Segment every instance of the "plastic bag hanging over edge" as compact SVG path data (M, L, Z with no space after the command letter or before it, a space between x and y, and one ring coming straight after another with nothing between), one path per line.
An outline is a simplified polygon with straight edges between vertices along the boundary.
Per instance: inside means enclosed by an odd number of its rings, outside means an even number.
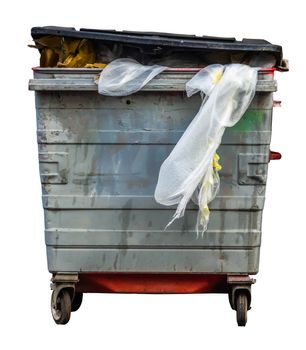
M104 68L100 76L98 84L98 93L109 96L126 96L138 91L157 75L168 67L156 65L148 66L140 64L135 60L125 58L127 59L116 59Z
M226 127L230 127L239 121L253 99L256 88L258 68L252 68L246 65L237 64L223 65L210 65L199 72L185 85L188 96L200 91L205 97L198 112L168 157L161 166L154 196L156 201L164 205L171 205L178 204L175 214L167 227L176 219L183 216L188 202L192 198L199 206L197 225L197 231L205 232L209 218L208 203L216 196L219 186L219 177L213 166L214 156L219 146Z

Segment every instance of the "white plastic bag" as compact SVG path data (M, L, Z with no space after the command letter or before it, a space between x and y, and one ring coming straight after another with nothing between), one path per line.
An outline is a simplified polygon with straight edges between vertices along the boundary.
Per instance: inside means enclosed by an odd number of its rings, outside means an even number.
M156 65L148 66L143 65L132 59L122 58L124 59L117 59L113 61L104 68L100 76L98 84L98 93L109 96L126 96L136 92L139 90L157 75L168 67Z
M220 144L225 128L233 126L242 116L248 107L255 93L258 69L240 64L232 64L224 66L219 64L215 64L206 67L196 74L186 85L186 90L188 97L200 91L204 98L199 111L169 156L161 166L157 185L155 191L155 200L164 205L173 205L178 204L176 212L168 226L176 219L183 216L187 203L191 199L200 206L197 223L197 230L205 231L209 218L209 212L208 203L213 200L219 190L218 160L215 153ZM158 74L168 67L155 65L151 66L145 66L132 59L118 59L111 62L102 72L99 79L98 87L99 93L110 96L127 96L139 90Z
M210 65L199 72L185 85L188 96L200 91L205 97L197 114L184 133L168 157L163 163L160 169L158 181L155 191L155 200L165 206L178 204L176 212L167 227L176 219L183 216L187 204L191 198L199 205L199 211L197 228L203 232L206 230L209 217L208 203L215 197L219 187L219 177L213 165L214 156L219 145L226 127L231 127L241 118L252 100L256 90L257 76L258 69L239 64L223 65Z

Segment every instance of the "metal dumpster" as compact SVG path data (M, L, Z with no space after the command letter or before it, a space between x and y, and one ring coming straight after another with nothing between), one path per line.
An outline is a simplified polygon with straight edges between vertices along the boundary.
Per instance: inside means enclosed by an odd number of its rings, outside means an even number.
M101 69L34 68L34 77L29 84L30 89L35 91L39 160L45 223L45 237L49 270L52 274L52 314L56 323L63 324L69 321L71 311L76 311L81 305L83 293L95 292L168 293L228 293L231 307L236 310L238 325L245 325L251 302L251 286L254 281L250 276L258 272L261 237L261 225L269 160L279 158L279 154L270 152L273 94L277 87L274 78L275 67L260 69L258 77L257 92L247 112L235 126L226 130L218 152L221 158L222 168L220 173L221 185L219 193L210 205L211 215L208 230L202 235L197 235L195 228L197 207L190 203L183 218L175 221L167 230L163 230L174 212L174 208L162 206L155 202L153 195L160 167L195 115L201 103L200 96L186 97L185 84L200 68L170 68L155 78L138 93L125 97L108 97L97 94L96 78Z

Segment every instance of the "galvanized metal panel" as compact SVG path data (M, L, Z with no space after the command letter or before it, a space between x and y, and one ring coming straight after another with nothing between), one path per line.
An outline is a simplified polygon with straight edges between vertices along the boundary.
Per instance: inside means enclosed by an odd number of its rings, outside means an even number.
M249 249L260 246L260 231L248 228L247 235L240 227L236 230L225 229L224 231L216 230L208 230L204 235L200 235L193 230L184 230L184 226L178 230L167 231L166 233L161 230L133 230L133 233L122 230L106 229L75 229L69 228L65 229L56 227L58 228L48 229L45 232L46 245L64 248L77 248L81 247L92 248L100 247L118 249L138 248L142 249L157 248L155 249L171 248L175 249L186 248L190 249L197 248L214 248L225 249L232 248ZM88 214L85 211L82 216ZM250 215L246 212L245 217Z
M202 236L195 231L196 210L187 210L184 217L176 221L165 231L165 227L173 213L173 210L148 210L104 209L100 210L82 209L68 209L64 210L45 210L48 217L46 224L45 236L47 245L70 246L85 246L130 247L181 247L242 247L254 247L260 245L260 228L262 211L243 211L239 210L223 211L214 211L207 231Z
M155 100L146 95L143 100L131 101L132 107L123 106L119 103L109 108L94 109L90 108L71 108L61 109L57 108L37 109L38 123L38 129L37 134L39 143L74 144L80 143L97 144L176 144L191 121L196 114L201 102L197 98L191 103L186 104L189 99L177 95L176 102L173 98L173 105L168 106L164 96L160 100L157 108ZM241 120L232 128L227 129L223 139L223 144L269 144L271 139L271 129L272 113L271 109L249 109Z
M202 236L195 232L197 209L194 204L189 205L184 218L177 221L164 232L164 228L174 213L174 208L162 206L155 202L153 195L160 166L198 110L201 101L198 95L188 99L184 92L140 92L131 96L114 98L99 95L95 92L78 91L70 92L41 91L36 93L37 122L43 199L45 211L46 240L49 270L53 272L103 271L140 272L256 273L258 269L261 234L261 221L267 175L273 99L271 92L257 92L252 104L240 122L226 132L218 152L221 157L221 187L218 196L210 205L212 211L208 231ZM46 77L52 80L68 79L72 85L75 79L84 79L83 73L49 70L36 72L36 81ZM263 75L263 79L273 83L270 74ZM87 80L93 76L87 73Z
M145 92L141 91L135 94L125 97L112 97L104 96L94 92L84 91L86 92L70 91L59 92L51 91L50 92L42 91L35 94L36 98L35 99L37 109L51 109L55 108L62 109L98 109L113 110L114 114L118 109L123 110L126 114L132 110L141 110L143 105L143 99L149 96L151 103L151 108L155 107L155 111L158 115L167 112L158 107L161 100L165 100L165 106L172 106L173 109L176 103L180 103L180 98L183 102L184 106L178 107L177 110L186 109L186 111L191 110L197 111L197 107L200 106L201 100L200 95L195 95L187 99L186 93L182 91L183 92ZM273 105L273 92L257 92L252 101L248 109L272 109Z
M155 202L153 195L157 181L159 169L163 161L171 151L174 145L126 144L119 145L91 144L41 144L40 152L53 155L56 151L68 154L67 164L70 166L62 170L67 180L67 185L52 184L53 177L50 177L49 183L45 180L43 196L44 206L48 208L90 208L94 209L103 208L167 208ZM222 171L220 172L221 184L219 193L211 205L211 209L237 209L244 210L251 209L255 210L263 208L264 195L268 166L269 145L222 145L218 151L221 157Z
M65 72L66 74L59 72L56 74L52 74L48 76L41 74L37 71L35 78L29 81L29 89L37 91L98 91L97 82L98 74L90 71L90 70L77 71L78 75L71 71ZM191 79L195 72L180 70L165 71L157 76L146 84L142 89L144 91L158 91L163 90L171 92L172 91L185 91L185 87L186 81ZM271 74L259 73L259 78L257 84L256 90L259 91L272 92L277 90L277 86L274 80L267 79L267 77L271 77Z
M139 209L157 209L166 210L174 208L162 206L154 200L153 194L147 196L141 195L136 195L132 197L131 195L97 195L94 190L91 194L80 195L70 194L66 195L62 195L58 193L53 195L47 194L50 190L50 186L44 185L42 199L44 208L49 209L80 209L84 208L97 209L116 209L120 208ZM210 209L217 210L262 210L264 205L264 188L259 189L252 192L259 193L255 197L251 195L237 196L233 199L231 195L218 196L210 204ZM187 208L191 209L197 207L193 204L189 202ZM168 217L172 217L170 213Z
M78 248L51 247L47 246L48 267L50 271L81 272L158 272L166 273L173 272L182 273L186 272L225 273L248 274L256 274L258 271L259 248L246 249L242 247L241 249L214 249L210 248L204 249L185 249L181 247L177 249L135 249L131 248L127 249L97 248L78 247Z

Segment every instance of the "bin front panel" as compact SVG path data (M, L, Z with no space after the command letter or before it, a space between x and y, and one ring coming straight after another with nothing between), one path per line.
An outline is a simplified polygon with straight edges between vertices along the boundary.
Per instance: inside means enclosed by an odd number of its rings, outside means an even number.
M272 92L258 92L245 115L233 128L227 129L218 152L221 158L222 169L220 173L221 184L218 196L210 205L212 212L207 232L198 236L195 230L197 207L190 203L183 219L176 220L165 232L165 227L174 213L175 208L162 206L156 203L153 196L160 166L197 112L201 102L198 95L188 99L183 92L142 92L126 97L105 97L93 92L70 92L38 91L36 95L37 121L40 169L45 217L45 232L49 270L53 272L67 271L171 272L242 273L255 274L258 269L262 214L267 176L272 115Z

